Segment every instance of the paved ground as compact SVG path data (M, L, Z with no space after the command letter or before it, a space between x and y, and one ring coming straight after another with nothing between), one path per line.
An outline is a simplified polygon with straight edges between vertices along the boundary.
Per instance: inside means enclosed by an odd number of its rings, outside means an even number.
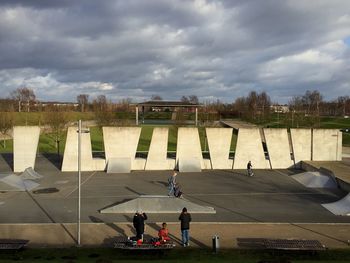
M256 172L256 176L252 178L244 176L244 171L204 171L200 173L179 174L178 180L183 187L186 198L196 203L214 207L217 211L217 215L193 215L193 221L191 225L191 247L211 247L211 237L215 234L219 234L221 247L226 248L236 247L236 237L316 239L330 248L349 248L350 217L334 216L319 204L335 201L343 197L346 193L340 190L309 189L295 181L289 176L297 171L281 170L277 171L261 170ZM40 188L56 187L60 192L48 194L40 194L17 192L0 192L0 238L20 238L30 240L29 247L72 246L76 241L76 229L77 177L76 173L60 173L58 161L50 156L37 158L36 171L44 175ZM82 198L82 215L81 238L82 244L91 246L112 245L115 237L135 235L131 222L132 215L109 215L97 213L99 209L134 198L141 194L167 194L166 180L170 172L143 172L109 175L99 172L83 173ZM161 222L167 221L172 239L179 244L180 240L179 223L175 214L152 215L147 219L146 235L156 236ZM0 173L11 173L11 156L3 155L0 159Z
M211 171L196 173L179 174L178 178L187 199L198 204L214 207L218 213L214 215L193 215L193 221L198 222L219 222L280 223L350 223L350 217L335 216L321 206L322 203L335 202L347 194L340 190L312 189L304 187L289 176L295 172L286 170L261 170L255 171L256 176L252 177L245 176L245 171ZM76 222L77 192L77 173L61 173L56 164L43 156L37 158L35 170L44 176L38 189L54 187L60 190L56 193L42 194L35 194L31 192L0 192L0 223L71 223ZM141 194L152 195L167 195L166 181L170 171L151 172L141 171L128 174L116 174L112 175L101 172L95 172L83 173L82 182L82 222L130 222L133 215L100 214L98 210L136 197ZM177 222L177 215L171 214L150 214L148 222ZM11 171L11 165L8 158L0 157L0 168L2 173Z

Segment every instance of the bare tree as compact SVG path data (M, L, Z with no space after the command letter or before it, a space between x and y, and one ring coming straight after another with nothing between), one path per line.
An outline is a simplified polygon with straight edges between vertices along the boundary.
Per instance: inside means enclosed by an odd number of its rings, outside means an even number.
M345 116L347 113L347 108L349 108L350 102L350 97L348 96L339 96L337 99L338 106L340 110L340 115Z
M190 95L189 98L189 102L194 104L198 104L199 102L199 100L197 96L195 95Z
M13 113L11 112L0 112L0 131L3 137L3 148L6 148L6 138L10 130L12 129L13 125Z
M59 151L61 138L63 131L68 120L68 118L67 113L63 111L57 106L50 106L49 111L45 112L44 118L45 124L49 126L50 130L50 135L52 135L54 139L55 143L55 146L57 150L57 154L59 155L60 153Z
M152 95L151 98L152 101L162 101L163 99L161 96L157 95Z
M115 114L113 113L111 105L112 103L107 101L107 99L105 95L99 95L93 102L95 115L95 119L99 127L111 125L115 123Z
M106 96L104 95L100 95L95 99L94 99L92 103L93 105L94 110L95 112L98 111L106 111L108 106L108 102Z
M79 94L77 97L77 102L78 102L80 106L81 112L84 112L85 110L86 105L88 104L88 100L89 96L88 94Z
M23 88L19 88L11 92L11 94L10 94L12 98L18 101L18 111L21 112L22 106L21 108L22 102L27 102L27 110L29 113L30 109L30 104L34 102L36 98L36 97L33 90L25 87Z
M189 103L189 101L188 97L184 96L181 97L181 102L185 103Z

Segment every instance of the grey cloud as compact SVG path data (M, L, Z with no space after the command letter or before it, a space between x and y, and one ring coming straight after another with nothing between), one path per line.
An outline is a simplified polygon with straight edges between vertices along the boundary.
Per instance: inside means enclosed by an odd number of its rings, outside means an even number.
M350 3L346 1L318 1L316 6L304 1L280 1L276 0L258 1L163 1L159 0L101 1L7 1L0 2L0 48L2 52L0 59L0 79L6 92L26 84L34 85L41 99L74 100L78 92L87 92L93 96L103 93L115 99L133 96L136 101L146 99L156 93L167 99L177 99L184 95L196 94L200 98L216 98L229 102L253 89L267 91L274 99L286 102L288 98L307 89L320 89L328 99L335 96L326 87L335 87L340 96L348 93L349 47L331 44L350 36ZM295 60L293 56L300 56L311 50L320 55L311 61ZM100 90L98 84L110 83L114 89ZM330 63L321 62L326 57Z

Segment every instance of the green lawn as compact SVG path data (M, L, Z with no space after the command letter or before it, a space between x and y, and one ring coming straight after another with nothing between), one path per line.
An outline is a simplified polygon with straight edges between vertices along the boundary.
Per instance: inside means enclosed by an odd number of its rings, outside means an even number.
M46 249L26 249L13 254L9 253L1 253L0 262L54 262L85 262L89 263L96 262L104 263L113 262L141 262L145 263L164 262L182 263L193 262L219 262L230 263L228 262L253 263L259 262L284 263L288 262L295 263L306 263L317 262L328 263L332 262L337 263L342 263L349 262L350 258L350 250L330 250L317 253L295 252L274 252L251 250L238 250L234 249L228 250L222 250L217 254L212 253L211 249L175 249L164 254L138 253L134 251L125 252L110 248L75 248L57 249L50 248Z

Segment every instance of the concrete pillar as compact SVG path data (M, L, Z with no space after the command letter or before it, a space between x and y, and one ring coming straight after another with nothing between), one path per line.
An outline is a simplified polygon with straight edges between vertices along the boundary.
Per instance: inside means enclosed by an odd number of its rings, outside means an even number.
M138 125L138 106L136 106L136 125Z
M313 129L313 140L312 147L313 147L312 154L312 160L317 161L340 161L342 158L341 150L342 140L342 133L337 129Z
M200 142L198 130L197 128L182 128L182 127L178 129L177 149L176 156L176 163L181 173L181 166L186 170L188 165L191 169L191 167L195 167L201 169L205 169L204 161L203 160Z
M291 158L291 154L290 145L288 137L287 129L280 129L264 128L264 132L268 151L272 168L275 169L285 169L293 166L294 162Z
M66 144L63 159L61 170L63 172L69 172L78 171L78 139L79 135L77 131L77 127L68 127L67 134ZM92 154L91 137L89 132L87 133L81 133L81 171L91 171L95 170L93 158Z
M262 139L258 128L239 128L239 130L236 148L234 162L234 169L246 169L247 164L249 160L251 161L254 169L269 169L269 161L265 159L264 150L262 144Z
M38 145L40 133L40 127L36 126L15 126L13 129L13 152L14 172L23 172L27 168L32 167L34 170L36 156Z
M199 125L198 124L198 109L196 106L195 111L195 126Z
M232 128L206 128L206 132L208 141L208 145L210 153L210 157L212 166L212 169L232 169L233 164L233 160L229 158L232 136Z

